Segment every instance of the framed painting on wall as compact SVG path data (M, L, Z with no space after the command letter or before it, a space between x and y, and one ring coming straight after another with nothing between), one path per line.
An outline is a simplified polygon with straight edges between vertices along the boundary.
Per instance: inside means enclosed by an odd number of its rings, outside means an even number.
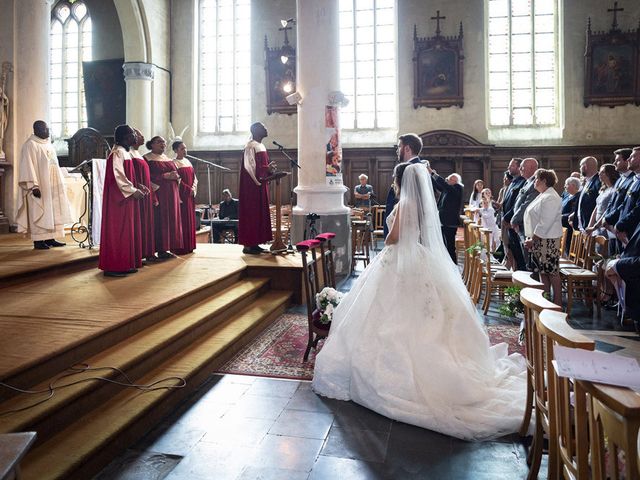
M438 109L457 105L463 107L464 103L463 86L463 38L462 23L460 23L459 35L455 37L445 37L440 35L439 20L435 37L423 38L417 37L417 27L414 25L414 109L423 106ZM446 17L439 17L439 11L437 17L431 17L435 19L441 19Z
M588 20L585 55L585 79L584 106L596 105L613 107L630 103L640 106L640 29L631 30L624 32L618 28L616 14L623 9L617 9L617 3L612 10L614 14L613 24L609 32L592 32L591 27L591 19Z

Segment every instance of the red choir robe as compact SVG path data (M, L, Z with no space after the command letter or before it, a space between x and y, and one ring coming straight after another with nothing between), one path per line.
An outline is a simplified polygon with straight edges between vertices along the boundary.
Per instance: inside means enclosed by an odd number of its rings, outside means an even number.
M245 147L243 160L240 172L238 242L245 246L253 246L272 241L272 232L269 205L269 199L268 182L260 180L269 175L269 158L265 146L261 143L251 140ZM256 185L255 180L261 183L260 187Z
M126 272L141 266L140 252L136 246L135 225L135 205L139 201L132 196L136 191L134 166L130 153L120 146L116 146L112 151L107 160L103 195L101 237L99 255L99 268L104 271L115 272Z
M136 178L137 184L146 186L151 193L138 202L139 206L139 221L137 221L136 226L140 233L142 254L140 255L144 258L152 257L155 253L154 212L155 193L152 187L150 176L150 170L147 163L137 150L131 150Z
M158 204L154 209L155 248L157 252L175 251L182 248L182 234L179 193L179 181L163 179L163 174L177 170L174 162L165 155L156 155L150 152L145 155L150 171L151 182L158 186L155 193Z
M180 193L180 209L182 225L182 233L183 245L181 249L176 250L176 254L182 254L191 253L196 247L196 235L195 198L197 191L197 185L198 183L193 166L187 159L174 159L175 163L181 178L179 189Z

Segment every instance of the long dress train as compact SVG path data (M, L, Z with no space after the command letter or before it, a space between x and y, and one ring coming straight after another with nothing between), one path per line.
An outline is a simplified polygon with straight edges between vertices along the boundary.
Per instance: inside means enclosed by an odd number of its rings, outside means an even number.
M482 440L497 437L517 431L523 416L526 396L525 360L518 354L507 356L507 344L492 346L457 270L443 244L432 186L424 165L408 166L404 174L399 205L388 218L390 227L399 210L400 238L399 243L385 247L360 276L334 312L331 331L316 359L312 388L319 394L343 400L352 400L390 418L469 440Z

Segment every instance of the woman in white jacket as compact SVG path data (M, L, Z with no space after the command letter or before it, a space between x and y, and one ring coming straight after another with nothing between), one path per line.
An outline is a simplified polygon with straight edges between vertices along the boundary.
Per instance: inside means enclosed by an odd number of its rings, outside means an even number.
M560 243L563 231L561 219L562 199L553 187L557 182L557 176L553 170L538 169L534 175L535 179L534 188L540 193L525 210L524 217L524 224L526 239L525 246L532 254L532 261L535 265L535 269L540 275L540 280L544 283L546 292L552 295L553 303L561 306L561 279L559 273Z

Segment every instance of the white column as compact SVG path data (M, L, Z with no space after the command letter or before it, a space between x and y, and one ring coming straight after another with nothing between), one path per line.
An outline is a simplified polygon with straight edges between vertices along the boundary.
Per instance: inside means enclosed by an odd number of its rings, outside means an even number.
M49 109L49 37L51 18L51 0L20 0L15 3L14 30L14 70L13 77L15 97L11 99L13 103L12 113L15 117L16 141L16 150L33 132L32 126L35 120L43 120L48 121Z
M298 110L298 159L301 166L298 185L294 190L297 195L297 204L293 211L292 237L295 242L300 241L309 225L305 215L316 212L320 217L315 226L319 232L336 232L334 257L337 275L348 275L350 271L350 237L349 210L344 204L344 195L346 188L342 185L328 185L325 170L328 137L325 125L325 107L330 104L332 93L339 90L339 33L338 0L297 0L297 90L302 97Z
M349 211L343 202L345 187L341 185L335 186L327 186L325 171L325 161L328 141L325 126L325 108L328 104L330 93L339 90L339 45L338 0L297 0L297 90L303 97L298 109L298 154L301 167L298 186L294 190L297 195L297 204L293 215L300 215L312 212L320 214L345 214Z
M126 110L126 116L127 124L139 129L148 140L153 136L152 127L152 85L154 78L154 65L142 62L126 62L123 67L126 86L127 103Z

